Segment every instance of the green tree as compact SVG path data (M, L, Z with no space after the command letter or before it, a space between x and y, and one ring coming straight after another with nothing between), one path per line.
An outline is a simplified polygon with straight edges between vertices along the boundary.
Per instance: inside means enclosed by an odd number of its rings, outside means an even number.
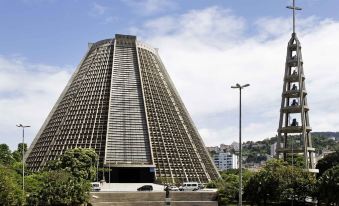
M302 168L287 166L285 170L286 173L285 178L288 178L287 181L283 181L281 186L281 190L283 191L280 197L280 199L286 202L287 201L291 199L295 200L297 202L301 202L305 203L307 197L312 197L315 195L316 185L316 180L315 175L311 173L302 169Z
M292 199L297 201L304 202L306 198L311 196L314 194L315 186L316 181L314 176L311 174L302 170L301 168L289 166L287 163L280 160L270 160L264 168L263 168L257 173L251 177L248 183L245 187L245 192L244 197L248 200L259 205L263 202L265 205L269 202L287 202Z
M13 158L18 162L22 161L22 152L24 149L24 154L27 150L27 144L23 143L25 144L19 143L17 149L17 150L12 153Z
M21 185L19 185L17 181L18 177L18 176L15 171L9 168L0 165L0 205L6 205L4 206L11 205L21 205L24 201L23 194L21 189Z
M60 160L54 161L48 165L48 169L53 170L57 170L59 169L64 170L69 172L75 177L84 178L82 179L90 180L94 180L94 179L96 175L96 165L98 160L98 156L93 149L76 148L66 151L60 158Z
M316 152L319 152L325 149L333 149L333 147L336 143L335 140L334 140L322 135L313 135L312 133L312 142L316 150Z
M218 190L218 199L219 203L223 205L228 203L237 201L238 199L239 178L239 170L237 169L231 169L233 170L229 170L221 172L221 179L219 179L209 182L207 186L209 188L217 188ZM253 173L245 169L243 169L243 185L246 185Z
M233 201L237 201L235 200L238 199L238 195L239 179L237 175L233 174L223 174L222 176L222 180L218 186L218 195L219 203L224 204L226 204Z
M336 151L336 152L329 154L322 159L317 162L316 168L319 169L319 173L317 175L318 177L322 176L323 173L327 170L339 164L339 150Z
M76 148L67 151L59 158L61 159L48 162L46 169L42 172L33 174L27 177L26 183L30 185L27 186L28 198L27 202L31 205L80 205L88 201L91 188L90 181L94 179L96 172L95 167L98 159L97 155L93 149Z
M267 162L267 165L257 173L253 175L244 189L244 197L248 200L259 205L263 201L265 205L268 201L279 201L280 195L282 191L280 186L282 182L283 169L287 163L277 160L272 160Z
M299 154L293 154L293 165L300 168L305 168L305 160L304 156L303 156ZM287 165L292 165L292 154L288 154L287 157L286 162L289 164Z
M14 163L14 159L8 146L9 145L4 144L0 144L0 165L12 165L10 164Z
M39 205L41 197L41 191L43 187L44 189L43 180L44 182L43 176L44 174L46 175L47 173L34 173L26 177L25 181L26 185L25 190L26 188L27 201L28 205Z
M89 192L91 188L90 182L86 180L81 178L75 177L70 173L66 171L63 170L51 171L36 174L27 180L32 184L26 189L30 191L27 202L31 205L61 205L59 206L68 205L80 205L89 200Z
M318 200L323 203L327 205L336 204L334 205L339 205L339 165L336 166L331 168L325 171L321 176L318 181Z

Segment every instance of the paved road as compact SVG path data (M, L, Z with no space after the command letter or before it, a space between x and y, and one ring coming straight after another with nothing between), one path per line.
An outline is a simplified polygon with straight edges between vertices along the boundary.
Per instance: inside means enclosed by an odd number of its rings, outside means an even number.
M137 187L138 188L144 185L152 185L153 187L153 191L156 192L164 192L164 185L162 185L151 183L104 183L101 187L101 191L104 192L122 192L133 191L137 191ZM216 189L204 189L202 190L198 190L201 192L216 192Z
M137 187L138 188L144 185L152 185L153 187L153 191L164 191L164 186L162 185L150 183L104 183L101 188L102 188L101 191L117 191L121 192L128 191L137 191Z

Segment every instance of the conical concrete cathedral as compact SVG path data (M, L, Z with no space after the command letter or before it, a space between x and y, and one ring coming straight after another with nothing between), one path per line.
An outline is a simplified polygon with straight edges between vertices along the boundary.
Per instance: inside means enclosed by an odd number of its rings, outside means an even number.
M151 182L158 178L170 181L190 181L207 182L220 176L210 158L202 140L166 71L156 50L136 40L136 36L117 35L112 39L107 39L89 45L89 49L71 78L30 147L26 155L26 163L29 169L35 171L41 169L48 161L56 159L68 149L79 147L84 148L93 148L99 156L99 167L109 167L111 171L110 182Z

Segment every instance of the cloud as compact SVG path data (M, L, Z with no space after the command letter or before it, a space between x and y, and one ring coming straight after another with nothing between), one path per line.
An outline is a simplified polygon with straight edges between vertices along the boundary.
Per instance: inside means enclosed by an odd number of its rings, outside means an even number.
M92 16L100 16L104 14L105 14L108 9L108 7L102 5L95 2L92 5L91 9L89 14Z
M33 4L48 3L53 3L57 1L55 0L21 0L21 2L28 4Z
M258 140L276 135L278 124L287 43L290 37L290 19L265 17L255 20L255 25L250 25L243 17L235 15L231 10L215 6L199 10L193 10L177 15L167 15L151 19L138 26L130 28L141 40L159 48L160 55L185 104L192 116L204 140L207 145L216 145L222 143L230 143L238 139L238 91L233 90L229 87L237 83L248 83L252 85L243 91L243 141ZM52 65L34 64L20 57L0 56L0 142L7 142L13 149L21 139L21 131L14 125L18 123L29 124L32 128L27 129L27 142L31 142L34 136L40 128L42 124L74 70L69 67L57 67ZM329 19L320 19L316 17L309 17L304 19L299 19L297 28L298 36L301 42L310 110L310 121L314 131L338 131L339 119L339 81L337 77L339 72L337 52L339 45L339 22Z
M147 21L142 28L131 28L143 38L149 39L150 36L153 40L158 38L170 40L190 41L191 43L186 45L192 46L202 48L208 47L212 44L214 48L221 46L231 46L237 44L238 36L245 32L245 21L242 17L238 17L232 14L231 10L219 8L215 6L200 10L192 10L184 14L175 16L166 16Z
M258 38L259 37L263 38L263 40L268 40L265 38L271 38L273 39L291 32L292 30L292 21L289 17L288 19L280 17L274 18L268 17L265 17L258 19L255 23L256 28L259 32ZM330 20L323 20L323 21L315 16L311 16L306 18L301 19L297 19L297 21L296 32L301 34L303 35L310 32L314 31L314 27L318 26L319 24L326 22Z
M57 67L48 65L31 63L20 57L14 57L0 56L0 139L0 143L7 143L13 150L21 140L21 131L15 125L18 123L26 124L31 126L31 128L26 129L26 142L32 142L34 136L40 128L44 120L55 103L59 95L70 77L71 72L74 68L66 67Z
M117 16L111 15L111 8L107 6L102 5L96 2L94 2L91 6L90 10L88 13L89 16L96 19L96 21L100 23L101 24L109 24L117 22L118 18Z
M165 11L166 10L173 10L176 6L174 2L170 0L120 0L128 6L132 8L138 13L144 15L150 15Z
M117 21L117 18L113 16L109 16L105 18L102 22L102 24L109 24Z
M142 26L130 28L144 41L160 49L159 52L174 82L199 129L207 145L229 143L238 139L238 91L233 90L229 87L237 82L252 84L243 91L243 136L245 141L262 139L276 135L278 124L287 43L291 33L290 19L268 17L257 19L254 25L250 26L244 18L234 15L230 10L214 6L199 10L192 10L180 15L158 17L145 22ZM339 22L329 19L321 19L314 16L298 20L297 33L302 45L302 49L306 79L306 87L308 91L308 101L310 108L310 121L314 131L337 131L339 123L339 108L335 105L339 105L339 81L337 77L339 71L337 53L339 46ZM248 30L255 30L250 36Z

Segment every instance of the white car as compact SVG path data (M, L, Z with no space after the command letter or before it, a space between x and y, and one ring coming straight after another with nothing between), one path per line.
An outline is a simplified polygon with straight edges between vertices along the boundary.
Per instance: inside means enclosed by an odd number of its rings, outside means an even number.
M199 186L198 182L184 182L182 186L178 189L180 189L180 191L194 191L199 190Z
M92 191L96 191L97 192L101 190L101 187L99 182L93 182L91 183L92 189Z
M179 188L176 186L169 186L169 190L172 191L179 191Z
M169 185L168 187L169 191L179 191L179 188L177 186L173 185ZM167 187L166 185L164 188L164 191L166 191Z

